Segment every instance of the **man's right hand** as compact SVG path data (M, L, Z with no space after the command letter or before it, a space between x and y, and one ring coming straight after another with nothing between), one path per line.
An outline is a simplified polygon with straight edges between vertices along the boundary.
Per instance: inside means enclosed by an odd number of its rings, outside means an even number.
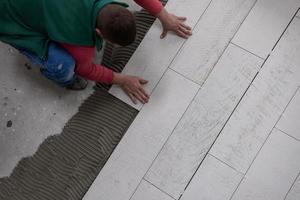
M114 73L114 76L113 83L116 84L120 85L121 87L124 91L136 105L138 99L142 104L144 104L148 102L150 97L146 92L142 86L143 85L148 83L148 81L143 79L139 77L127 75L120 74L118 73Z

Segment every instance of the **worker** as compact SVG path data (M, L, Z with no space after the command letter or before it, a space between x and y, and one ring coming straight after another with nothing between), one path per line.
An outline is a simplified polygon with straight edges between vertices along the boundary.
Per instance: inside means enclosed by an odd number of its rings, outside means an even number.
M134 17L130 11L126 9L127 4L110 0L1 0L0 5L0 40L16 48L32 62L38 65L42 74L59 85L68 89L75 90L80 90L85 89L88 83L86 79L109 84L119 84L134 103L140 102L147 103L150 97L143 88L142 85L147 83L147 81L139 77L117 73L104 66L93 63L95 48L101 50L103 40L107 40L115 44L123 46L129 45L135 40L136 32L136 27ZM168 12L158 0L135 0L136 3L148 11L159 19L163 28L161 38L165 37L168 31L172 31L184 38L188 38L191 34L191 28L184 23L185 17L178 17Z

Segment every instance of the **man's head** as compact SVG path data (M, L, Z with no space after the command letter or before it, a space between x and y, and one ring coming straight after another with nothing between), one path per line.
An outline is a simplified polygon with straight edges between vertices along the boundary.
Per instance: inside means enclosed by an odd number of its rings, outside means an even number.
M103 7L99 13L97 18L96 29L97 34L103 38L104 39L106 39L111 42L119 45L124 46L131 44L135 40L136 32L136 26L134 17L132 13L124 7L120 5L116 4L109 4L104 7Z

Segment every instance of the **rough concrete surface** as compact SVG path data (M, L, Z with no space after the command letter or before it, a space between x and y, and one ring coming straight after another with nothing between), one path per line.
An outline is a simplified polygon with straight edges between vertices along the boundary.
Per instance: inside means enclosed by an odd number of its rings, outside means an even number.
M68 91L54 84L42 76L39 71L37 66L33 66L25 57L8 45L0 42L0 78L1 82L0 89L0 177L8 176L21 158L31 155L35 152L44 139L51 135L60 133L65 123L77 112L79 105L92 93L92 84L84 91L78 92Z

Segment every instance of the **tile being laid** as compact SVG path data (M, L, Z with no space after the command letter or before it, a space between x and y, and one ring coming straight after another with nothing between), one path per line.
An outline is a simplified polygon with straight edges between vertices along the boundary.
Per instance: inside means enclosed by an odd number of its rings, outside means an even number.
M86 194L83 200L129 200L152 163L158 153L192 100L199 88L199 86L175 72L169 69L154 91L150 102L144 106L131 125L114 151Z
M208 155L204 160L200 167L197 171L191 182L187 188L184 192L181 200L196 200L194 199L204 200L208 199L215 200L229 200L235 190L238 186L244 175L236 171L223 163L212 156L208 154Z
M271 51L273 47L282 34L299 7L299 0L258 0L256 4L235 36L232 42L265 59Z
M288 193L285 199L286 200L299 200L300 198L300 177L299 174L295 182L291 188L291 189Z
M213 0L207 10L203 15L195 28L193 35L184 45L174 60L170 67L201 85L202 85L223 53L232 38L256 1L257 0Z
M296 138L300 141L300 125L299 121L300 117L300 89L298 89L296 94L291 101L286 110L283 114L281 118L277 124L276 127L286 133Z
M169 196L158 189L146 181L144 180L143 179L137 190L132 197L131 200L174 200Z
M292 98L300 84L300 39L300 20L296 17L279 42L269 58L264 65L255 79L252 85L226 125L210 151L213 155L239 171L245 173L272 129L276 124L289 102Z
M221 58L203 86L174 130L172 134L151 167L145 178L156 186L169 194L176 199L181 195L189 181L211 146L237 104L250 84L255 75L258 71L262 63L261 59L233 45L229 45Z
M300 169L300 158L299 154L300 150L300 142L276 129L273 129L272 133L254 161L237 190L232 199L233 200L283 200L290 188L293 184L299 173Z
M153 90L169 66L174 57L181 47L186 40L177 36L173 34L169 34L163 39L159 39L162 29L159 21L157 20L152 26L139 46L135 52L130 59L122 72L124 74L138 76L150 81L144 86L146 91L150 94ZM177 15L187 16L187 23L192 27L194 27L198 20L209 4L211 0L172 0L167 3L166 8L171 12ZM141 103L136 104L138 105L133 104L127 95L123 91L120 87L115 85L111 88L109 92L126 103L139 110L141 109L142 105Z

